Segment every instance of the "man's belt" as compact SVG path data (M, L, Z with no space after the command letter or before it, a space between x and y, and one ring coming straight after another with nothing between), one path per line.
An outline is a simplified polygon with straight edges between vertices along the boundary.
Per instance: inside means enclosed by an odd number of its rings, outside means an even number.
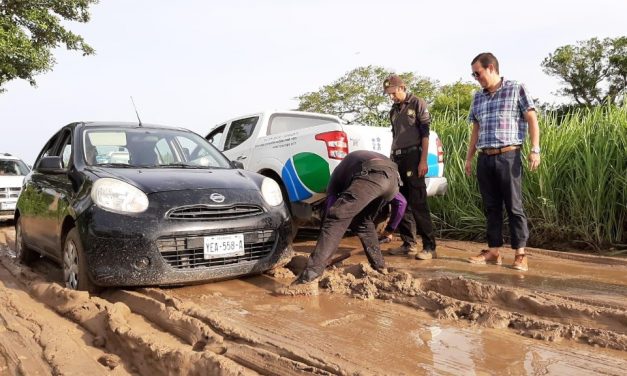
M392 151L392 155L399 155L404 154L417 150L419 150L420 147L416 145L412 145L414 146L408 146L410 147L396 149Z
M500 148L485 148L479 149L479 153L482 153L488 155L496 155L501 154L520 149L520 145L511 145Z

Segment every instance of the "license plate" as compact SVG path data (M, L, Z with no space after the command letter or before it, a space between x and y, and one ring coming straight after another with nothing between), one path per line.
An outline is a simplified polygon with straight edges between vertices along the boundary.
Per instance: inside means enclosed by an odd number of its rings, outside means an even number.
M226 257L241 256L245 254L244 247L244 234L231 234L228 235L204 236L204 259L219 258Z
M0 210L15 210L16 206L16 203L1 203L0 206Z

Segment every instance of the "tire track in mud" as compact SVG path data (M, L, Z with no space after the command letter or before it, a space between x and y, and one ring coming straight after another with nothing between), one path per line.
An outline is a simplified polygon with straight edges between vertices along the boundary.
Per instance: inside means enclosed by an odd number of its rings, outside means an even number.
M521 335L532 338L553 341L568 339L595 346L627 351L627 310L616 307L595 306L584 299L563 297L553 293L545 293L524 289L491 285L459 277L455 278L445 277L427 279L415 278L408 273L395 271L384 274L376 273L366 262L327 271L318 285L331 293L339 293L362 299L380 299L394 302L429 312L439 319L466 320L475 325L493 328L509 328Z
M342 364L324 354L312 354L275 344L249 331L229 324L220 318L219 314L204 310L193 303L181 301L159 289L119 290L106 290L98 297L85 292L70 290L53 283L43 281L40 275L23 266L19 266L6 256L2 256L0 260L5 268L23 283L31 295L64 317L80 325L93 336L93 345L119 357L135 371L141 374L160 375L251 375L259 373L269 375L301 375L306 374L329 375L333 374L346 375L355 373L355 366Z

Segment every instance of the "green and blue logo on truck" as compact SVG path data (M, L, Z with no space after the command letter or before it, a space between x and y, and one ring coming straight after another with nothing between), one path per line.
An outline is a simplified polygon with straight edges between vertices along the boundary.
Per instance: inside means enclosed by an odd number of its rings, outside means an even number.
M288 193L290 201L300 201L312 197L314 193L324 193L328 185L330 178L330 172L329 163L323 158L314 153L304 152L293 155L289 160L287 160L282 170L282 178Z

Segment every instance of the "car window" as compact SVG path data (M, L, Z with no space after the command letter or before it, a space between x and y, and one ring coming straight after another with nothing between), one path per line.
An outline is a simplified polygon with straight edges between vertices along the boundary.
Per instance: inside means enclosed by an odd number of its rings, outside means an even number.
M276 114L270 117L268 127L268 133L269 135L308 128L318 126L324 124L338 124L339 121L322 117L318 117L295 115Z
M181 147L185 161L190 162L194 164L203 164L200 162L206 159L206 163L210 166L220 166L220 162L216 159L217 153L211 153L211 149L203 147L193 140L189 138L179 136L176 140ZM220 153L219 155L220 159L222 156Z
M258 121L259 117L257 116L238 120L232 122L227 135L225 143L224 150L228 150L233 148L239 145L248 139L252 134L255 126Z
M71 132L68 130L63 133L58 155L62 157L63 168L67 168L70 164L72 152L72 141Z
M0 160L0 175L9 176L23 176L28 174L29 170L26 164L19 160Z
M205 137L207 141L216 146L218 146L222 138L226 125L227 124L223 124L211 132Z
M156 150L159 159L162 164L170 164L176 162L177 159L175 158L173 149L170 146L165 138L163 138L156 142Z
M36 167L37 167L40 160L44 157L53 155L55 145L56 145L59 138L62 137L63 133L64 132L60 131L57 133L52 137L50 139L42 149L34 165Z
M84 134L85 154L86 164L91 165L127 164L130 166L148 168L156 168L171 165L179 167L200 167L231 168L230 162L214 147L201 137L190 131L175 129L151 128L142 127L130 129L102 128L86 130ZM92 153L87 151L93 147ZM95 151L94 157L89 156Z

